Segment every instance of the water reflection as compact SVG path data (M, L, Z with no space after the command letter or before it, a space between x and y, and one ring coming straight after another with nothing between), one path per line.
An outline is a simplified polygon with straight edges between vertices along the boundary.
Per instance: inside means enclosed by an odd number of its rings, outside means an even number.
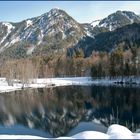
M66 134L81 121L90 121L95 120L95 118L103 124L107 126L113 123L117 123L125 125L130 129L134 131L137 128L139 128L140 120L139 121L140 115L140 110L139 112L140 104L140 99L139 88L121 87L115 87L83 86L71 86L69 87L61 87L46 89L30 89L21 91L17 91L10 93L0 94L0 123L5 126L13 125L18 124L26 126L30 128L34 128L42 130L48 132L55 137L57 136L61 136Z

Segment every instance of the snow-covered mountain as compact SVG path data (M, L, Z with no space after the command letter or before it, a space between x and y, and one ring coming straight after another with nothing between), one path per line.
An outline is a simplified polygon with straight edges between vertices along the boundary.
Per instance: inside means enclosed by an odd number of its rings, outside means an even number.
M6 22L0 22L0 50L1 56L15 56L22 57L27 55L45 53L45 54L50 52L60 52L64 54L66 52L67 48L70 48L74 46L81 40L86 37L90 37L94 40L96 39L95 36L104 32L109 32L132 23L140 23L140 17L134 13L133 12L125 11L118 11L101 20L96 20L90 23L82 24L79 23L70 16L64 11L60 9L56 8L52 9L48 12L40 16L24 20L18 23ZM82 46L86 46L86 44L81 44Z
M116 11L116 12L111 14L103 19L95 20L90 23L82 24L84 29L87 34L87 36L93 37L98 34L101 33L105 32L114 31L114 30L127 25L135 23L140 23L140 16L135 14L134 12L128 11Z
M33 45L39 45L44 42L44 43L49 44L55 44L63 40L73 39L73 41L71 41L72 44L77 42L77 40L83 36L84 36L84 33L82 28L80 24L77 22L64 11L56 8L54 9L52 9L48 12L38 17L33 18L25 20L21 22L17 23L9 23L1 22L0 25L0 52L1 52L7 48L20 42L28 43L31 45L27 51L28 52L32 53L32 52L35 48L34 49Z
M126 11L118 11L110 15L106 18L105 18L99 22L98 26L100 27L104 27L109 29L111 31L123 26L134 23L139 23L140 21L140 16L136 15L134 12Z

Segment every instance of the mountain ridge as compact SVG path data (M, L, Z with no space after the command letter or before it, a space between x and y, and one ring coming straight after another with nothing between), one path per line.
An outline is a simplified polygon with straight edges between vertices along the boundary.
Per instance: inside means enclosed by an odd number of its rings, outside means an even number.
M91 37L93 42L96 40L96 36L105 32L109 32L133 23L140 23L140 17L133 12L127 11L115 11L117 12L111 14L107 17L101 20L96 20L90 23L86 23L82 24L78 22L70 16L63 10L56 8L54 8L49 11L39 16L31 18L29 18L20 22L15 23L11 22L0 22L0 53L3 53L11 56L23 53L23 51L26 56L34 54L43 53L45 54L51 52L51 51L64 53L67 52L67 48L72 48L78 44L82 39L87 37Z

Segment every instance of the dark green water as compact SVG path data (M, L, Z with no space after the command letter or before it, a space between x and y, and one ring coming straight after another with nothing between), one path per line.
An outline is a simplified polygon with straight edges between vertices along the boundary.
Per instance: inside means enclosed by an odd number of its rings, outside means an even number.
M82 121L86 122L90 122L96 119L102 124L107 127L111 124L116 123L121 124L127 126L130 130L134 131L140 127L140 87L126 87L88 86L69 86L65 87L59 87L47 89L31 89L0 94L0 125L5 127L13 125L18 125L36 129L40 130L44 132L49 132L53 137L65 135L67 134Z

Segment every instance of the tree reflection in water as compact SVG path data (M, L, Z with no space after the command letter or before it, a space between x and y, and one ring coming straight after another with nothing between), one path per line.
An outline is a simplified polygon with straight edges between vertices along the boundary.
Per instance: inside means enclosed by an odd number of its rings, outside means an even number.
M11 92L13 93L0 94L0 123L7 126L14 124L20 124L26 126L30 128L34 128L49 132L52 135L56 137L64 135L67 133L81 121L91 121L95 119L95 118L105 125L108 126L113 123L117 123L121 124L126 125L129 129L134 130L139 127L139 121L140 113L139 109L140 105L140 97L139 93L140 89L138 88L111 87L87 86L69 86L67 87L62 87L43 89L31 89L19 91ZM134 125L131 125L133 121Z

